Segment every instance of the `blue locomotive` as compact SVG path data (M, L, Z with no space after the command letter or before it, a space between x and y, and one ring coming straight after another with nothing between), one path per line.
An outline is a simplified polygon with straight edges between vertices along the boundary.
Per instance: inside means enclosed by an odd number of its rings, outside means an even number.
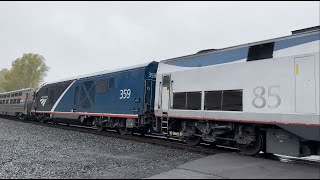
M32 115L42 122L51 121L55 123L62 122L69 124L93 125L98 127L98 131L107 128L116 128L121 134L125 134L136 131L143 134L149 130L150 126L150 120L154 110L154 103L155 81L158 64L158 62L151 62L149 63L112 71L105 71L70 79L43 85L35 91L35 97L34 106L32 111Z

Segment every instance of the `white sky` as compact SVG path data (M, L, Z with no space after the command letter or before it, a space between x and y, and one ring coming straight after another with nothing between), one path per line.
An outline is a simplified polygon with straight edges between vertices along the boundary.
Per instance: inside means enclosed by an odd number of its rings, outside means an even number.
M316 2L0 2L0 68L11 68L12 61L28 52L40 54L44 56L50 69L45 81L51 81L104 70L110 70L152 61L157 61L195 53L203 49L215 49L290 35L291 31L319 25L319 11L320 1Z

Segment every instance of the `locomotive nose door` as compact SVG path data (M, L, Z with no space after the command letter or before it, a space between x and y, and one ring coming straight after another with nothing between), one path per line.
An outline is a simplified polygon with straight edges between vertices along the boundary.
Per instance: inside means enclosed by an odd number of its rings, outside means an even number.
M161 107L163 111L165 111L169 109L170 105L170 101L171 97L170 99L171 85L171 76L169 75L164 75L162 78L162 86L161 99L162 103L161 101Z

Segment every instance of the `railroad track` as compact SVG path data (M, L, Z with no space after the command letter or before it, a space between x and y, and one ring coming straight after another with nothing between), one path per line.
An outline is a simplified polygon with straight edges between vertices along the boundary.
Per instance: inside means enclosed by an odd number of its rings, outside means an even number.
M9 117L2 117L0 118L8 119L20 122L27 123L44 126L49 127L62 129L74 131L79 132L92 134L109 137L127 140L144 143L152 144L170 148L186 150L187 151L201 153L207 155L211 155L219 153L234 152L238 151L234 149L216 148L215 149L211 148L209 144L202 143L198 146L190 146L184 143L181 139L156 135L148 135L142 136L135 132L133 135L122 135L113 130L102 131L98 131L95 127L84 126L74 125L68 125L61 123L56 124L46 123L42 123L34 121L26 120L21 120L17 118Z
M239 153L239 150L233 148L221 146L214 146L214 147L210 144L202 143L197 146L191 146L187 145L184 141L178 138L167 137L156 135L148 135L142 136L136 133L132 135L122 135L113 130L102 131L98 131L95 127L84 126L74 125L68 125L61 123L56 124L46 123L42 123L34 121L26 120L21 120L17 118L11 117L4 117L0 116L2 118L16 121L20 122L27 123L49 127L62 129L92 134L109 137L127 140L143 143L153 144L156 145L193 152L200 153L206 155L212 155L220 153ZM262 153L255 156L256 157L266 159L279 161L287 163L305 164L319 166L320 168L320 160L314 160L302 158L286 156L277 155L269 154L264 154Z

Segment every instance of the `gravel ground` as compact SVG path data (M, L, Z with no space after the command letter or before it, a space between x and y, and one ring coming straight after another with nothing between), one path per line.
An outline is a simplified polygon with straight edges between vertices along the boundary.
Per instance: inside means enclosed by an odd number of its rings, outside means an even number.
M136 179L149 177L175 168L177 165L203 157L205 155L167 148L144 143L139 143L131 141L71 131L47 127L9 120L0 119L0 178L132 178Z

